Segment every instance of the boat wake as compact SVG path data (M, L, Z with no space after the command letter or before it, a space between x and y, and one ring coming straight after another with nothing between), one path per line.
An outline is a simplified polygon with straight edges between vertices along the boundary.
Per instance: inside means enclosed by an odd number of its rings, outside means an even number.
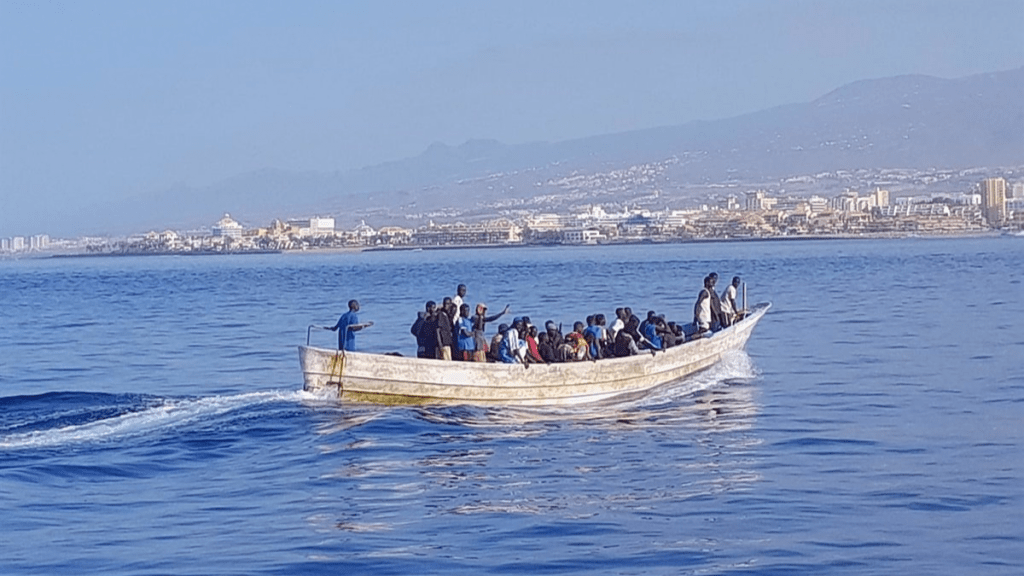
M635 407L639 408L655 406L676 401L680 398L713 388L713 387L737 381L750 381L758 376L752 360L746 352L741 350L732 350L724 354L719 362L705 370L678 381L666 384L655 389L645 396L632 402Z
M115 443L128 438L150 437L171 430L224 424L224 418L251 411L269 404L282 403L292 406L338 408L336 399L301 391L269 391L202 397L163 397L146 395L63 392L0 398L0 450L14 450L28 448L56 448L75 445ZM687 399L705 391L728 386L730 382L749 380L757 376L751 360L744 351L735 351L725 355L722 360L708 370L660 387L640 398L564 408L530 407L473 408L468 406L426 407L417 409L421 418L431 421L449 421L453 419L464 425L484 425L554 419L587 420L634 418L673 410ZM381 410L367 410L366 418L378 417ZM363 413L349 405L345 411L354 416Z
M269 391L222 396L169 398L152 396L65 392L50 393L37 396L24 396L0 398L0 450L57 447L89 443L106 443L133 437L142 437L168 430L209 422L219 416L271 403L299 403L308 399L308 395L300 391Z

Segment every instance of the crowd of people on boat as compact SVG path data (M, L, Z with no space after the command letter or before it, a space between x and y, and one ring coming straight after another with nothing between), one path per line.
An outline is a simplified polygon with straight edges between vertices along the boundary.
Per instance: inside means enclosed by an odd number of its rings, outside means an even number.
M494 336L487 337L487 326L510 313L510 305L495 314L488 314L487 304L479 303L473 308L465 301L467 286L458 284L455 296L443 298L440 305L428 300L410 328L417 345L417 357L443 360L532 364L582 361L635 355L643 352L664 350L691 340L704 337L741 319L744 313L736 297L742 281L737 275L719 296L715 289L719 275L712 273L707 276L694 306L692 322L685 324L667 321L664 315L650 309L643 320L628 307L617 308L611 323L602 312L588 316L585 322L577 320L566 334L562 325L548 319L541 328L534 324L528 316L516 316L508 323L500 323ZM352 299L348 310L334 326L323 328L339 332L339 349L355 350L354 333L373 324L358 321L359 303Z

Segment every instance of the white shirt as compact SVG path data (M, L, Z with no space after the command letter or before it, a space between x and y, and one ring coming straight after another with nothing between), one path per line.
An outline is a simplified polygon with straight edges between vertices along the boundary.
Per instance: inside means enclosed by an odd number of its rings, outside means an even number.
M700 327L710 327L711 321L711 297L705 297L700 302L697 316L697 320Z
M524 342L519 337L518 329L513 328L509 328L504 337L507 342L507 345L513 356L518 362L522 362L526 354L526 347Z
M723 293L721 299L723 306L723 311L730 313L734 313L738 307L736 301L737 290L734 285L730 284ZM725 309L726 305L728 306L728 310Z
M457 323L459 318L462 316L460 310L463 303L462 296L456 295L451 299L455 306L455 311L452 317L453 324Z
M618 332L624 328L624 321L620 318L616 317L615 321L612 324L608 329L611 335L611 338L614 339Z

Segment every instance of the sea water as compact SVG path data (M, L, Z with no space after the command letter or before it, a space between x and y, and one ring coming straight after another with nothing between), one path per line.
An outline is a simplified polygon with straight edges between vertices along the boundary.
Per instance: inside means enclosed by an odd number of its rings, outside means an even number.
M663 245L185 257L115 257L0 261L0 574L953 574L1022 574L1024 554L1024 239L1002 238L710 243ZM717 270L721 288L736 274L747 282L749 302L774 302L745 348L709 370L627 402L559 409L458 406L392 407L341 402L303 393L296 346L306 342L308 326L332 325L353 297L361 302L360 319L375 323L356 337L361 350L415 354L409 328L425 301L454 295L456 284L468 284L468 302L531 317L532 323L570 323L623 305L687 321L704 275ZM313 329L312 344L333 347L337 334Z

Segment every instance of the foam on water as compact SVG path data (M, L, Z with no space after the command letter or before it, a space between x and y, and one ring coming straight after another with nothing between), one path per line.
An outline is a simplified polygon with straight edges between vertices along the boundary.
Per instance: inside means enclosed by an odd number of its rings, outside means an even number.
M183 427L234 411L274 402L300 402L309 396L301 391L270 391L194 398L165 398L142 408L84 423L0 436L0 449L9 450L27 448L50 448L76 444L108 442L131 437L145 436L169 429Z
M750 380L758 376L752 360L744 350L733 350L725 353L720 361L705 370L673 383L669 383L654 390L649 394L637 400L632 404L637 408L648 407L672 401L713 387L732 380Z

